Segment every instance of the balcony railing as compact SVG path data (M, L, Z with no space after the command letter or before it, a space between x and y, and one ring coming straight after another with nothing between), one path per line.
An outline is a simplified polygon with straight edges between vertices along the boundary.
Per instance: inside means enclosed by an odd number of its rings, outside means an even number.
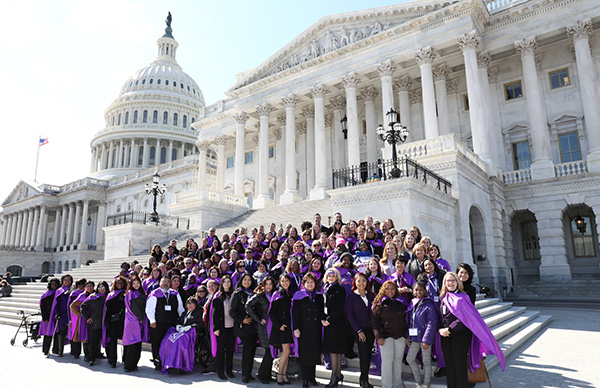
M450 193L452 185L449 181L438 175L424 166L407 157L402 157L395 165L393 160L386 160L381 162L369 163L363 163L359 166L339 169L333 171L333 189L395 179L408 178L413 178L437 189L446 194Z
M510 171L503 173L503 182L508 185L509 184L514 184L527 182L531 181L531 169L524 169L518 170Z
M490 14L494 14L517 5L518 5L526 2L530 0L483 0Z
M165 215L159 215L159 222L157 223L149 221L151 213L139 211L129 211L127 212L111 215L107 217L107 226L112 226L130 223L154 225L168 227L172 227L180 229L189 229L190 225L190 221L189 218L183 217L176 217Z
M570 176L575 175L583 174L588 172L587 161L575 161L573 162L564 163L555 165L555 171L556 177Z

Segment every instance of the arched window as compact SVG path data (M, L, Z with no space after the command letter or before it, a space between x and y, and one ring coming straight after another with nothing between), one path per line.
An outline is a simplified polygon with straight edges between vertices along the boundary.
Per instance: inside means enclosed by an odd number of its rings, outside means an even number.
M169 84L169 80L165 80L165 85L168 86Z
M126 112L125 119L124 125L125 124L126 126L129 122L129 112Z
M50 263L47 261L46 261L42 263L41 272L43 274L48 274L50 271Z
M177 126L178 122L178 115L179 114L175 113L173 115L173 126Z
M177 160L177 158L178 154L177 149L173 148L172 151L171 160Z
M111 126L114 126L115 122L115 117L113 114L111 117Z
M56 265L56 263L54 262L52 262L49 269L49 272L53 274L55 273Z
M56 272L59 273L63 272L62 271L62 262L59 261L57 264Z
M160 164L166 163L167 150L166 147L162 147L160 153Z
M118 116L118 121L117 125L121 125L121 121L122 115L120 112Z
M187 115L183 115L182 120L182 124L183 128L186 128L187 126Z
M157 82L158 85L162 84L161 83L161 79L158 79Z
M64 271L69 271L69 261L67 260L66 259L64 267Z
M173 86L176 87L177 87L177 82L175 81L173 81Z
M12 275L13 276L21 276L22 274L23 267L22 267L19 265L12 265L8 267L7 268L6 272L10 272Z
M138 111L136 111L138 110L134 111L133 120L133 122L134 124L138 122Z
M143 157L144 149L143 145L140 145L139 148L138 158L138 162L137 165L140 166L143 164Z
M155 146L151 146L150 148L149 159L149 165L155 165L156 148Z
M147 123L148 117L148 111L146 110L143 111L143 116L142 121L143 123Z
M192 125L195 121L195 118L192 117L191 120Z
M158 121L158 111L156 110L154 110L153 115L153 123L157 123Z
M168 124L168 112L165 111L163 114L163 124L166 124L164 125Z
M77 267L76 260L73 260L72 262L71 269L75 269Z

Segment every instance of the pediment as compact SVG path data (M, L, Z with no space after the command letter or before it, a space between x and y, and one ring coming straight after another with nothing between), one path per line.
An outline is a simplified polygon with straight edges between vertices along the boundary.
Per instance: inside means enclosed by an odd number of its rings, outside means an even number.
M228 94L260 80L290 69L313 65L351 50L380 40L389 32L412 20L433 12L457 2L457 0L416 0L409 3L370 9L362 11L326 16L322 18L263 63L251 70L238 74L236 84L228 90Z
M1 205L5 208L14 203L19 202L25 199L38 195L41 191L35 183L29 183L24 181L20 181Z
M550 125L554 124L558 124L560 123L573 121L577 120L582 119L583 116L579 114L561 114L551 119L549 122Z
M528 131L529 126L526 124L519 123L512 126L504 130L503 129L503 134L508 135L512 134L525 132Z

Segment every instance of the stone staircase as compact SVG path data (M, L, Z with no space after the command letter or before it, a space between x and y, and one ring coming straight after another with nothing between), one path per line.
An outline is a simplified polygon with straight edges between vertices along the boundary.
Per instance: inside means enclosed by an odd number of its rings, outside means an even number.
M477 308L499 343L506 356L514 351L529 338L534 335L540 330L551 320L551 316L542 315L525 307L517 307L509 302L503 302L496 298L485 298L483 294L478 294L476 304ZM20 322L19 310L29 314L38 312L39 298L46 288L46 283L35 282L13 286L13 296L6 298L0 298L0 324L18 326ZM75 280L82 277L96 281L113 279L118 272L120 265L123 261L144 260L145 256L109 259L69 271ZM358 359L348 360L348 367L342 370L345 377L344 385L350 387L359 386L359 364ZM317 377L321 383L328 383L330 372L322 366L317 366ZM414 381L408 367L403 365L403 374L406 387L414 387ZM495 356L488 356L486 362L488 370L499 364ZM445 378L433 378L431 387L445 387ZM255 360L256 369L262 360L263 350L258 348ZM370 382L378 387L382 384L379 376L370 376ZM241 352L234 358L237 365L241 363Z
M322 215L322 225L329 226L329 216L332 216L331 223L333 223L333 208L331 198L321 200L313 201L307 200L297 204L279 206L262 209L251 210L216 226L218 237L225 233L231 233L236 229L242 227L250 228L262 225L267 229L271 222L274 222L278 228L282 225L285 229L286 224L290 223L298 229L303 221L313 221L313 217L316 212Z

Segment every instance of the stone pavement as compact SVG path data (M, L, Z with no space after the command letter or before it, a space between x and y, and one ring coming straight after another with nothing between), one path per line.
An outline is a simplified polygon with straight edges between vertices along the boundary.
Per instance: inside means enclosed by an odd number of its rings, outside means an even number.
M545 308L539 308L541 314L551 314L553 318L548 327L529 340L525 344L509 357L506 371L502 372L498 367L493 369L490 374L494 388L535 387L583 387L588 388L600 386L600 369L596 364L600 357L600 310ZM150 352L143 351L139 371L125 374L121 366L111 370L105 360L101 360L94 367L90 367L81 360L73 360L71 356L44 358L41 352L41 340L36 344L31 341L27 348L21 346L25 335L19 334L15 345L11 346L9 342L17 328L12 326L0 325L0 372L0 385L4 388L35 386L47 386L49 381L54 381L53 386L57 386L59 381L70 381L59 385L65 386L76 380L87 388L100 388L146 384L151 383L153 387L164 387L174 384L189 385L202 383L206 386L232 387L237 386L264 387L259 382L253 382L247 385L241 383L241 376L230 382L222 382L214 375L203 376L196 371L187 375L162 375L154 370L149 360ZM294 386L300 386L299 382Z

